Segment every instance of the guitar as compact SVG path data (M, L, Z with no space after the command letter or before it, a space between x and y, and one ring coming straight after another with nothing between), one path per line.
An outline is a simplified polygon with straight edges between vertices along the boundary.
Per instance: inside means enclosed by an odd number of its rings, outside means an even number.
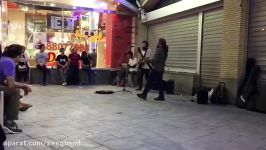
M152 65L150 63L146 62L145 62L142 61L146 58L145 57L142 53L140 48L138 48L138 51L142 58L141 59L139 62L139 65L140 69L145 63L147 63L147 65L148 65L150 69L152 69Z

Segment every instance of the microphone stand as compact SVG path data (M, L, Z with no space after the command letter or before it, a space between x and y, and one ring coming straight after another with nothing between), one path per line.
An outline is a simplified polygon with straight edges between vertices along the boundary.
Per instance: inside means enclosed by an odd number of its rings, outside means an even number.
M123 68L123 67L122 65L122 69L125 69L125 80L124 78L125 82L124 80L125 84L126 85L124 85L122 90L116 91L118 93L119 92L124 93L124 92L128 93L132 93L132 92L126 89L126 87L128 83L128 68ZM125 57L125 56L124 55L124 57Z
M128 93L132 93L132 92L126 89L126 87L128 83L128 69L126 69L126 70L125 74L126 72L125 79L125 85L124 85L122 90L116 91L118 93L119 92L124 93L124 92Z

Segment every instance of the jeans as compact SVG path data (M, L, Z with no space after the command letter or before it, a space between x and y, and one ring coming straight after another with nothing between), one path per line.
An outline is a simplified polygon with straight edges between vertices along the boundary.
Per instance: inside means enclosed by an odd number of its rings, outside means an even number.
M46 83L47 79L47 75L48 69L47 70L46 65L41 66L41 65L38 64L36 67L38 69L41 71L42 71L43 75L43 83Z
M138 77L137 76L137 72L135 71L131 72L128 72L128 78L130 75L130 79L133 87L135 87L137 85L137 81Z
M61 78L63 81L63 83L66 83L67 69L65 68L58 68L59 73Z
M92 79L92 77L93 71L92 73L93 69L92 71L91 67L87 66L84 66L82 69L83 71L87 73L88 80L89 84L93 84L94 83Z
M147 83L143 92L144 95L146 96L149 91L155 83L158 85L159 89L159 98L164 98L164 94L163 79L163 71L160 71L152 70L148 79Z
M16 79L17 77L16 81L19 82L28 83L29 75L29 70L25 70L27 71L16 71Z
M138 83L139 85L139 89L142 89L143 83L143 77L145 74L145 78L147 82L148 80L148 79L150 71L149 69L145 69L141 68L140 71Z
M79 72L79 66L74 65L70 65L69 68L67 76L67 84L72 85L76 85L80 83Z
M1 84L0 89L0 91L4 91L4 110L5 120L17 120L18 118L19 108L20 94L20 90L16 88L11 88L13 89L6 87L8 86L2 86Z

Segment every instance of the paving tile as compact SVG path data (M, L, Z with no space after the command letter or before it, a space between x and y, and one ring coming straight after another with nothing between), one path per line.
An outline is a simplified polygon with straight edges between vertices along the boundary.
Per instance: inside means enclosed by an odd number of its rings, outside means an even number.
M90 150L112 150L110 148L101 146L102 147L93 148Z
M181 142L173 141L170 140L166 138L162 137L159 137L155 138L149 138L143 141L147 144L150 145L155 145L153 146L159 147L166 150L178 149L179 150L184 150L184 147L183 147Z
M23 133L19 134L8 134L6 135L7 139L7 141L19 141L33 139L31 137Z
M190 102L188 96L166 95L166 102L154 102L152 98L157 96L157 93L149 93L148 100L144 101L139 100L134 89L129 88L134 94L123 94L119 93L110 95L100 95L94 94L95 90L103 89L110 90L119 90L122 88L110 86L83 86L79 88L75 86L67 87L49 85L45 87L41 86L33 85L33 93L27 97L26 102L33 104L33 107L27 111L20 113L17 123L19 127L24 130L22 134L7 135L7 141L25 141L29 142L46 141L52 142L75 141L80 141L79 145L49 146L36 146L31 145L13 146L7 147L6 149L24 150L53 149L86 150L90 149L95 150L125 150L129 149L138 150L229 150L264 150L266 147L266 118L264 114L242 110L232 106L200 105Z
M108 133L98 133L100 134L96 134L88 138L91 140L97 143L100 143L116 139L118 139L118 137L116 137Z
M134 150L152 150L150 148L144 147L139 147L137 148L132 149Z
M105 142L102 142L101 144L107 147L110 147L111 149L120 150L128 150L133 149L139 147L140 147L140 145L127 140L121 139L117 139L109 141Z
M6 149L4 150L27 150L29 149L23 146L11 146L5 147L7 146L3 147Z

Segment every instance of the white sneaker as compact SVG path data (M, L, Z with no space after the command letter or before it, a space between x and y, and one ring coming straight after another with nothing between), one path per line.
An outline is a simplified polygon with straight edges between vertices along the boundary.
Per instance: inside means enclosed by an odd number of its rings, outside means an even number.
M66 86L68 84L65 82L61 85Z

